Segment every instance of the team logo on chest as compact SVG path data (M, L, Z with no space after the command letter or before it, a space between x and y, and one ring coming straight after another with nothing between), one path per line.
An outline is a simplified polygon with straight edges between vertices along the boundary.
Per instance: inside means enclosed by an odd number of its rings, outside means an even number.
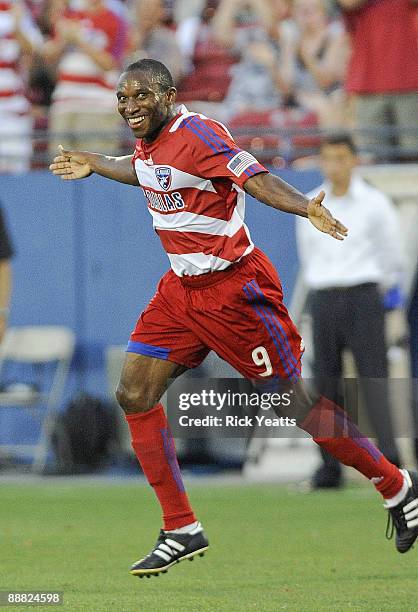
M155 170L156 177L161 187L166 191L170 189L172 178L171 168L167 167L156 167Z

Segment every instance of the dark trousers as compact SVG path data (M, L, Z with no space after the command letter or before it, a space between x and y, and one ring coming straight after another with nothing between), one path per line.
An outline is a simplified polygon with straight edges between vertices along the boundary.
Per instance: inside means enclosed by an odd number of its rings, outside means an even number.
M400 463L395 440L389 401L388 372L385 337L384 314L382 299L376 284L367 283L349 288L340 288L312 291L309 297L310 310L312 316L314 357L313 372L317 391L334 402L341 404L342 355L345 348L351 349L357 369L358 382L365 404L371 428L378 441L379 448L388 459ZM321 451L326 465L337 473L342 470L338 461L326 453Z

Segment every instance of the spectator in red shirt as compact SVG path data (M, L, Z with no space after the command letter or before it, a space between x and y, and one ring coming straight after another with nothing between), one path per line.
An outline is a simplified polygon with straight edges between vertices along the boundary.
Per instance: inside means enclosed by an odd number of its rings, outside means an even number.
M44 55L48 61L58 61L57 78L50 114L51 152L55 152L58 142L67 147L87 149L94 147L97 151L109 150L109 143L114 143L113 152L118 154L119 142L115 137L121 124L115 111L114 88L126 48L127 27L122 17L109 10L104 0L77 1L77 10L73 10L71 1L67 4L67 8L55 24L53 37L45 44Z
M352 52L346 85L348 92L355 96L356 118L357 126L361 131L360 145L366 149L377 148L382 152L382 144L388 144L392 141L385 133L369 132L370 128L383 128L391 125L400 129L396 140L404 155L417 153L418 143L417 133L409 129L418 127L418 57L417 18L418 0L337 0L344 12L346 26L351 38Z

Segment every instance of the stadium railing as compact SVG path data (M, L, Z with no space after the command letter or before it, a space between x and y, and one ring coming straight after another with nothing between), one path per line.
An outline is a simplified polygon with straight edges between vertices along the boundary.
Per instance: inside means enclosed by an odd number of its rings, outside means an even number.
M236 125L232 123L231 130L238 144L249 151L264 163L271 163L277 167L284 167L302 158L308 158L317 154L320 141L323 136L341 129L350 132L358 144L360 154L378 163L388 161L393 162L418 161L418 128L415 124L403 129L389 126L383 128L355 129L347 130L345 126L331 130L323 130L316 126L300 127L269 125ZM97 138L109 144L108 150L109 154L125 154L133 149L133 141L128 128L116 132L93 129L79 134L71 133L61 133L59 137L69 143L76 134L78 142L86 142L85 150L90 141ZM34 129L31 138L33 152L30 161L31 169L45 169L51 161L50 141L57 141L57 135L45 129ZM10 152L13 148L8 147L8 143L17 142L21 135L5 134L2 138L2 146L0 150L0 173L3 162L18 160L17 156ZM406 134L414 146L400 146L399 138ZM361 143L369 138L379 143L366 148Z

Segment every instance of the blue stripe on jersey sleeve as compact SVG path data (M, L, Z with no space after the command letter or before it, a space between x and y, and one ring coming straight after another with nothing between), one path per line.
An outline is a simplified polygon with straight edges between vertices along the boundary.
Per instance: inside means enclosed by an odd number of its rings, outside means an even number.
M238 147L232 148L224 142L220 136L209 126L203 120L196 116L194 116L190 122L185 126L192 131L202 140L216 153L222 153L227 157L229 161L238 153L241 151ZM260 166L260 170L251 172L248 167L243 173L250 177L263 170ZM257 161L253 165L259 165Z
M189 122L186 127L191 131L197 135L198 137L216 153L220 152L218 147L216 146L211 142L196 129L192 122Z
M193 120L186 126L190 129L202 140L216 153L222 153L226 155L230 160L236 152L218 137L215 132L211 133L207 127L203 123L201 119L198 123L193 117Z
M216 143L221 150L230 152L234 154L239 151L236 147L232 148L223 140L221 136L220 136L203 120L198 117L194 117L194 122L193 120L194 126L198 128L203 132Z
M167 360L171 349L164 348L160 347L139 342L129 341L127 347L126 352L130 352L139 354L164 360Z
M249 177L262 173L268 173L268 170L264 167L258 162L256 162L251 165L245 172Z

